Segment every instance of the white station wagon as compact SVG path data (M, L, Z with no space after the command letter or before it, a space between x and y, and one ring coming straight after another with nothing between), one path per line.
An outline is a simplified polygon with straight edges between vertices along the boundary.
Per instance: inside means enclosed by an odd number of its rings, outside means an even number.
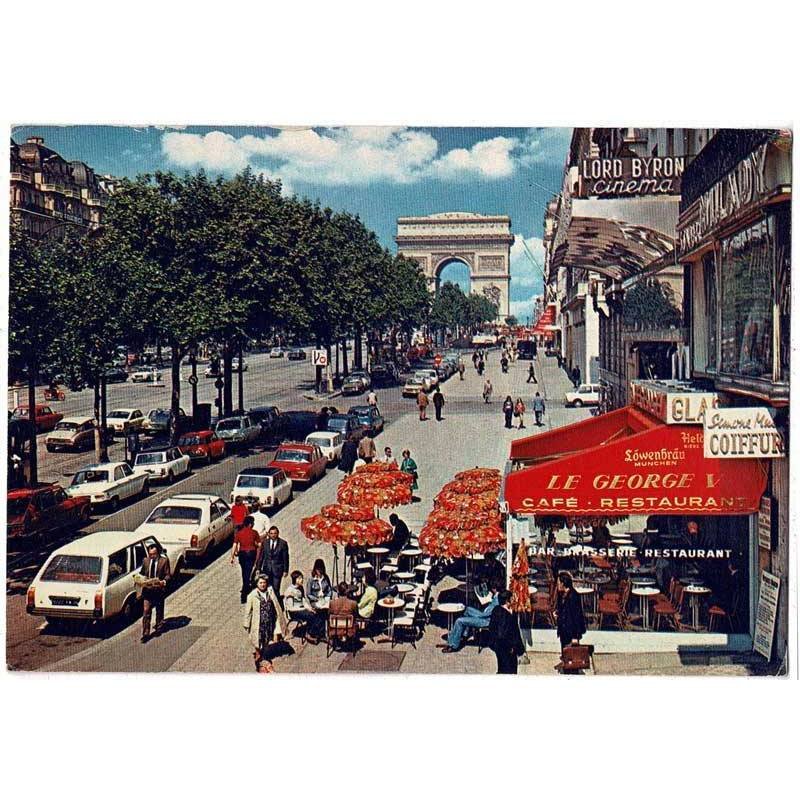
M337 462L341 455L343 443L342 435L338 432L326 431L318 431L310 434L305 438L305 445L317 445L330 464Z
M136 529L141 535L149 534L157 538L160 543L168 548L183 549L187 557L202 557L212 548L232 535L234 528L228 504L218 496L198 494L177 494L155 507L144 523Z
M144 497L148 490L148 476L142 473L136 474L126 462L112 462L110 463L92 464L82 468L74 475L70 486L66 488L66 493L71 497L89 496L91 505L108 505L111 511L116 511L122 501L135 497Z
M131 431L135 430L142 431L144 426L145 418L141 410L132 408L119 408L108 413L106 418L107 426L115 435L126 435Z
M141 452L137 454L133 469L134 473L147 475L150 480L164 480L171 484L179 477L189 475L191 471L191 460L189 456L181 453L177 447L168 447L163 449Z
M230 500L232 504L237 497L242 497L246 502L256 500L262 505L275 507L287 502L292 498L293 488L291 479L280 469L272 467L254 467L243 470L237 477L230 495Z
M565 392L565 406L570 407L579 407L599 404L601 387L597 384L580 384L576 390Z
M45 562L27 590L26 610L29 614L43 616L48 622L59 619L102 620L122 614L130 622L136 618L139 607L134 576L140 570L149 545L154 543L162 549L169 560L173 578L179 573L183 565L182 551L163 547L153 536L134 531L101 531L79 538L55 550Z

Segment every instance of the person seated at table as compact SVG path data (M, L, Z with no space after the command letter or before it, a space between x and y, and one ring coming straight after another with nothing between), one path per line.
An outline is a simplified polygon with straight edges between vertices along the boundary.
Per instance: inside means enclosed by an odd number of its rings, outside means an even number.
M291 619L306 623L306 629L305 636L306 640L313 644L317 644L324 634L325 620L324 615L316 611L306 596L304 589L304 577L301 571L295 569L290 576L290 586L284 591L284 609Z
M455 620L454 624L447 637L447 646L443 649L443 653L452 653L458 651L462 645L462 641L470 628L489 628L492 611L499 604L497 591L491 591L491 600L481 609L476 609L472 607L467 607L463 615Z
M331 598L333 591L331 582L326 572L325 565L323 559L317 558L314 563L311 574L306 584L306 595L308 599L312 604L316 604L321 600L329 601Z
M366 620L371 620L374 614L376 605L378 598L378 591L376 587L376 578L373 570L367 570L364 575L365 587L357 605L359 617Z
M393 528L393 537L391 543L391 548L397 550L405 546L410 536L410 531L407 525L396 513L389 514L389 521Z
M477 585L483 585L486 587L492 587L500 585L505 585L506 574L505 567L498 561L494 552L490 552L485 554L483 561L477 563L475 573L475 580Z
M358 603L350 597L351 588L347 583L342 581L336 587L337 595L330 600L329 613L333 615L352 615L354 618L358 612Z
M556 631L560 641L562 654L565 647L571 644L577 644L586 631L586 625L581 598L574 589L572 576L569 572L563 571L558 574L557 589L557 597L555 614L556 618ZM555 668L558 669L561 665L561 661Z

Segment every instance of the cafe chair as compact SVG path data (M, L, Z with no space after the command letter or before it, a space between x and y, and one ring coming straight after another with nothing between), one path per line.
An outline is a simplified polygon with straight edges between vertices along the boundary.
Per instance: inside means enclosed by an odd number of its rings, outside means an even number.
M395 617L392 632L392 640L391 644L392 649L398 641L405 638L409 641L414 649L416 649L416 641L422 638L427 620L424 599L420 598L414 607L413 612L404 614Z
M555 614L555 596L557 589L557 583L552 583L547 592L538 592L531 597L531 625L534 626L537 615L543 616L547 624L552 627L556 625Z
M346 643L355 639L357 631L356 621L354 615L350 614L329 614L327 622L326 658L329 658L331 654L336 649L337 644L344 646Z
M712 603L708 609L708 631L710 632L716 629L717 625L721 625L723 621L727 624L729 632L733 633L733 623L730 614L720 605L716 603Z
M621 582L620 587L622 591L621 595L615 592L601 594L598 604L598 627L602 628L604 617L611 617L616 621L617 625L620 630L627 630L629 626L626 608L630 595L630 584L627 582Z

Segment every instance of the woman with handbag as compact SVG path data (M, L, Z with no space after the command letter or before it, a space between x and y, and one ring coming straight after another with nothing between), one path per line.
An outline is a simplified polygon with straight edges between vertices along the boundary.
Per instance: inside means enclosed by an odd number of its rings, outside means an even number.
M270 644L279 641L278 637L282 637L286 629L283 620L283 612L274 591L270 585L266 575L260 574L256 581L256 586L248 596L244 613L243 626L254 649L253 657L257 671L262 659L266 659L265 654Z
M413 480L411 487L412 492L418 490L418 468L416 462L411 458L409 449L402 452L403 459L400 466L400 470L413 476Z
M525 428L524 421L525 405L521 398L518 398L514 407L514 416L518 418L519 422L518 429L521 429Z

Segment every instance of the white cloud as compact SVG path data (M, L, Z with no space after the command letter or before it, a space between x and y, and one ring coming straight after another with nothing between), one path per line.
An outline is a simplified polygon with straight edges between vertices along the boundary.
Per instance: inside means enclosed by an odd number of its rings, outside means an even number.
M560 163L564 162L572 136L572 128L563 128L550 127L533 129L521 144L518 158L520 165L531 166L548 161L553 161Z
M341 127L318 131L310 128L288 128L263 136L245 135L238 138L219 130L204 135L172 131L164 132L162 139L162 151L173 164L186 168L204 167L209 170L227 173L238 171L247 165L284 181L330 185L359 185L382 181L406 185L427 178L451 181L471 179L496 180L510 177L520 165L538 157L539 153L535 130L524 142L517 137L499 136L477 142L469 148L456 148L440 154L437 139L427 132L401 127Z
M512 293L519 295L524 292L513 290L530 290L532 295L541 292L543 282L541 269L533 263L525 251L523 243L523 237L515 234L515 239L510 251L510 268ZM542 240L537 237L524 238L524 240L539 265L543 266L544 260L544 248Z

